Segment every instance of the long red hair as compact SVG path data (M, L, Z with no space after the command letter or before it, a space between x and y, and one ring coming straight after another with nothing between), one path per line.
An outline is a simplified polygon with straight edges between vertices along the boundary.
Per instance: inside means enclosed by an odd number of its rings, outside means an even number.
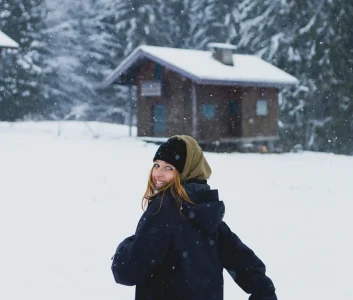
M187 193L181 183L180 177L180 173L175 169L175 175L172 181L157 190L154 184L152 176L154 165L150 171L146 190L144 195L142 199L142 209L146 208L150 199L157 194L162 193L162 197L161 206L163 200L164 194L166 190L170 189L171 193L176 202L177 207L180 208L183 200L191 204L194 204L190 199L187 194Z

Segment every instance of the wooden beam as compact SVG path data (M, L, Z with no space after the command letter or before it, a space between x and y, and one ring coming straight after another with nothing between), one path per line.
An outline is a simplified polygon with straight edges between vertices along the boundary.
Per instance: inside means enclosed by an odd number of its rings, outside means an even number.
M196 140L197 138L197 102L196 85L193 81L192 86L192 135Z
M133 91L133 87L131 84L129 87L129 100L130 104L129 109L129 137L133 136L132 135L132 130L133 114L133 96L134 98Z

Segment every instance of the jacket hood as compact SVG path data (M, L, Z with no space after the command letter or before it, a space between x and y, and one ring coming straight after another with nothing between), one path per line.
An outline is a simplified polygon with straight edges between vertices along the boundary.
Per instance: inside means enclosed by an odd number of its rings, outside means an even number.
M207 180L211 175L212 171L205 157L201 148L195 139L190 136L184 135L177 135L170 138L176 138L180 139L184 141L186 145L186 158L184 167L182 172L180 176L181 178L181 182L192 179Z
M208 233L216 231L223 220L225 209L223 201L219 201L218 194L218 190L211 190L209 185L207 185L206 180L200 180L196 181L190 182L185 182L183 185L189 197L195 204L195 205L190 204L186 202L183 202L182 209L183 214L189 219L191 223Z

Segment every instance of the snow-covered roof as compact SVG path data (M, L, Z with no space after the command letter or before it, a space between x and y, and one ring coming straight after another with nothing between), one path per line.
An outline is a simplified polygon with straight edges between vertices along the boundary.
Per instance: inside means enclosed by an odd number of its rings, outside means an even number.
M211 51L206 51L161 47L143 45L136 48L107 78L105 82L106 86L113 83L127 83L126 79L130 70L140 64L143 59L149 59L158 63L173 71L177 72L199 84L226 85L259 86L268 86L281 87L289 85L294 85L299 82L296 78L256 56L252 55L233 54L233 58L234 66L229 66L222 63L213 58Z
M11 38L1 31L0 32L0 48L18 48L19 46L19 44L13 40Z

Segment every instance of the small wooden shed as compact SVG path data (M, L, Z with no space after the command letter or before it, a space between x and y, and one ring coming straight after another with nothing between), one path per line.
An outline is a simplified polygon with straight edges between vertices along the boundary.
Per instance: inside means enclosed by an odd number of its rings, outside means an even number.
M149 46L140 46L131 53L109 76L106 80L106 84L136 85L137 89L137 135L141 137L168 137L175 134L185 134L193 136L201 143L221 143L263 141L272 141L278 139L278 121L279 117L278 98L279 89L285 86L297 84L298 80L294 77L259 58L252 55L233 54L234 46L227 44L211 43L209 51L205 51Z
M0 52L4 49L17 49L19 46L19 44L13 40L11 38L1 31L0 32Z

